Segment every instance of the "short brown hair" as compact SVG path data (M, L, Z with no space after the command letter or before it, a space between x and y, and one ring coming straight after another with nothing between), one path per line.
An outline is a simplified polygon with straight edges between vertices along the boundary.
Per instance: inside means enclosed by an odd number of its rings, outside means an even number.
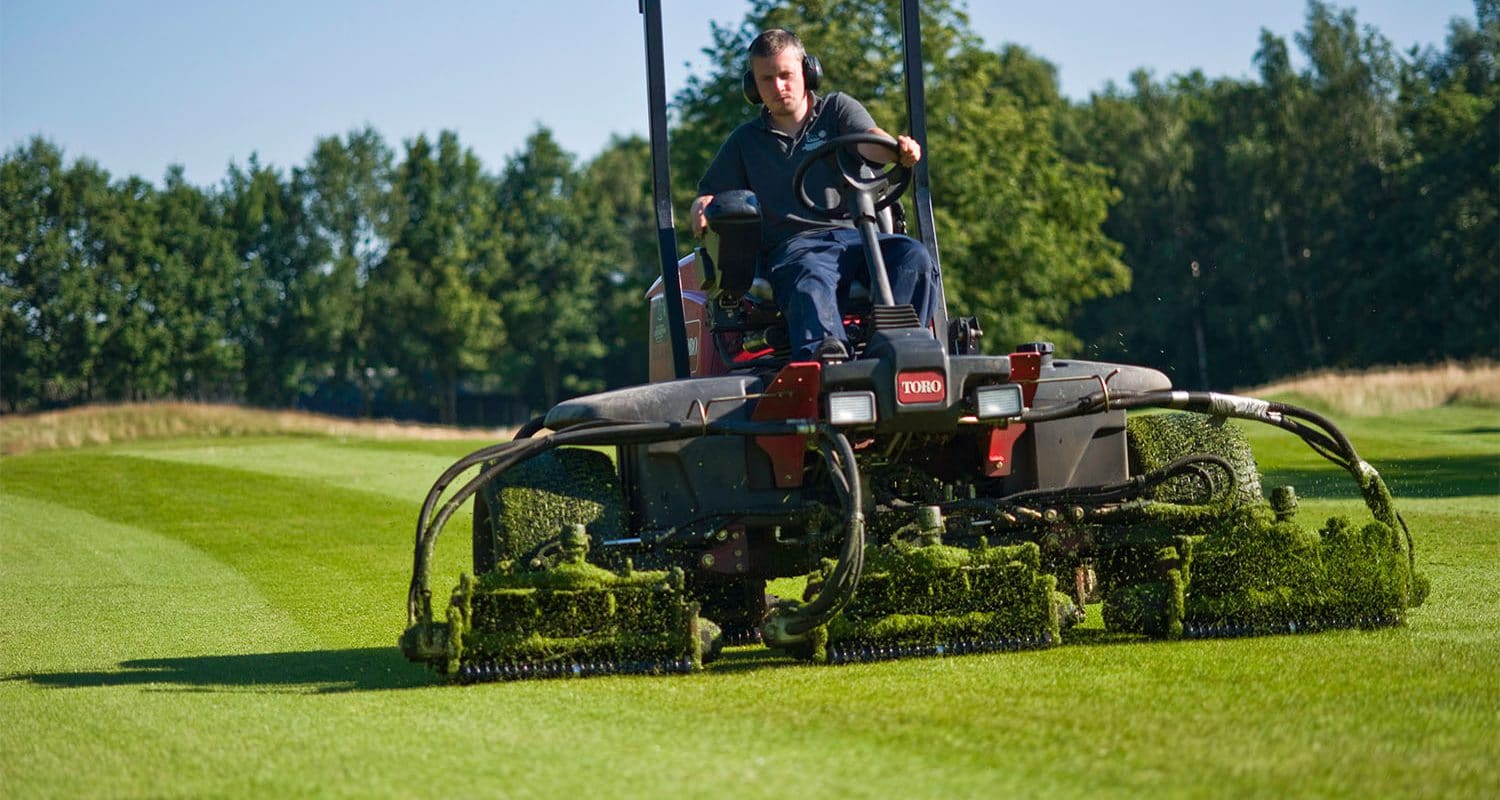
M806 54L805 48L799 38L792 32L781 29L770 29L759 34L750 45L748 53L751 58L763 58L775 56L789 47L794 48L802 55Z

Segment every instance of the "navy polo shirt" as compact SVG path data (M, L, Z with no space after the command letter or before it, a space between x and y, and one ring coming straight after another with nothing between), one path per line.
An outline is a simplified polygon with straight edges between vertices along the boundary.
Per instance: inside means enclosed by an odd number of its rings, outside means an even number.
M805 232L852 226L850 221L837 222L813 218L805 211L796 197L792 179L797 168L808 153L837 136L867 132L877 127L872 117L860 102L845 94L836 92L821 98L814 95L810 116L797 136L789 136L771 125L769 111L764 109L758 117L739 126L728 138L718 152L698 185L698 195L710 195L737 189L749 189L757 195L763 215L762 252L791 237ZM832 205L837 199L831 168L823 162L809 168L808 191L811 198L827 197L826 205Z

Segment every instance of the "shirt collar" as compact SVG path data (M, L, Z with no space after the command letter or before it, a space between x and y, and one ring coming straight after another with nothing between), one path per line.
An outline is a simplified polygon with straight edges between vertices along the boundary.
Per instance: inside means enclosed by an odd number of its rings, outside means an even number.
M812 92L808 92L812 96L811 109L808 117L803 124L802 131L806 131L815 121L820 113L824 98ZM781 133L771 124L769 109L763 105L758 118L759 123L763 130L774 133Z

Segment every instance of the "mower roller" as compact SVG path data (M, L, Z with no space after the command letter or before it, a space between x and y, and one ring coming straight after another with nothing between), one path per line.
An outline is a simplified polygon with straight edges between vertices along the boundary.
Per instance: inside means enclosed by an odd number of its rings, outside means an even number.
M1427 593L1406 528L1383 481L1332 422L1309 409L1229 394L1177 390L1163 373L1146 367L1060 358L1046 342L1024 343L1008 355L982 355L978 320L948 317L944 300L932 325L920 325L912 307L893 305L874 234L901 226L884 210L911 186L921 239L937 263L925 161L875 172L852 148L892 140L863 133L834 139L807 156L843 178L843 206L807 211L852 220L863 235L870 276L866 298L843 310L852 353L846 360L792 361L784 322L755 277L761 218L751 192L721 193L706 210L710 228L701 247L679 260L669 202L656 203L663 275L651 292L650 383L566 400L522 428L513 440L480 449L455 463L436 480L419 512L403 652L458 681L696 671L713 662L725 645L763 645L815 663L838 663L1048 647L1066 640L1087 603L1100 602L1106 631L1169 639L1287 633L1400 624ZM1240 421L1267 424L1291 433L1351 475L1371 515L1362 523L1336 516L1312 527L1299 522L1294 488L1264 489ZM473 575L462 575L441 618L434 616L428 571L435 543L453 515L473 500ZM656 197L668 198L659 0L643 0ZM916 0L902 0L906 95L912 136L926 145ZM768 580L801 577L806 588L798 599L768 596ZM804 167L793 188L805 198Z

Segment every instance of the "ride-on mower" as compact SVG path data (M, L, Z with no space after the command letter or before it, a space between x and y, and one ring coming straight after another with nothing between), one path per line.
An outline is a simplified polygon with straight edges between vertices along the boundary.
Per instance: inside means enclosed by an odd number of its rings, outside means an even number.
M756 286L761 213L750 192L724 192L706 209L710 229L701 247L678 261L669 196L659 0L644 0L653 172L663 275L651 292L650 384L567 400L522 428L513 440L468 454L439 476L419 511L403 652L460 681L701 670L727 645L760 645L823 664L1056 646L1090 603L1100 601L1107 631L1166 638L1230 636L1397 624L1426 594L1406 529L1381 478L1331 422L1307 409L1232 395L1174 389L1165 374L1145 367L1064 359L1047 342L1024 343L1008 355L982 355L975 318L949 319L944 300L933 323L921 326L912 307L894 305L875 233L896 226L887 210L911 187L918 231L935 263L937 251L925 162L875 172L854 147L896 143L867 133L837 138L809 153L794 181L808 213L851 220L861 232L870 269L867 287L843 312L852 352L845 360L793 362L782 317ZM1247 439L1231 419L1272 424L1300 437L1357 481L1373 519L1361 524L1336 516L1314 529L1298 523L1295 491L1279 486L1266 499ZM473 575L462 575L443 616L435 618L428 581L432 550L449 519L472 498ZM911 135L926 147L917 0L902 0L905 88ZM819 206L806 189L808 167L821 161L842 179L840 204ZM768 579L806 578L801 598L768 597Z

